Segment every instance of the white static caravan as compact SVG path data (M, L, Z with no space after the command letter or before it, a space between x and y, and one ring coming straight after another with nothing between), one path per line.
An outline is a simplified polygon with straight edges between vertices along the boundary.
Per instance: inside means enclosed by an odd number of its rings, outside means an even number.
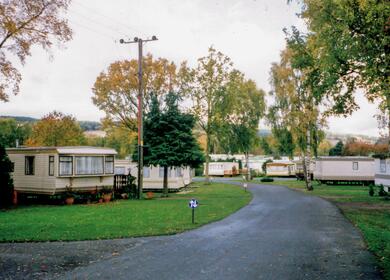
M5 150L14 166L14 170L12 174L15 191L23 193L53 195L65 191L67 186L76 191L93 191L104 186L113 186L114 180L114 166L116 151L108 148L90 147L32 147L10 148Z
M374 176L375 172L374 163L374 159L370 157L358 156L324 156L316 159L314 174L314 179L323 182L356 182L369 183L374 182Z
M390 192L390 158L376 158L375 161L375 185L383 185L386 192Z
M192 169L188 167L176 168L168 168L168 188L171 190L178 190L188 185L192 182L192 178L194 174ZM144 167L143 172L143 190L163 190L163 167L152 167ZM115 175L126 175L130 174L135 177L138 177L138 172L137 163L133 162L129 160L115 160Z
M209 176L233 176L238 175L239 171L239 164L236 162L209 162ZM206 165L204 165L204 175L206 170Z
M273 161L275 162L270 162L266 164L266 175L269 176L286 177L295 176L295 165L293 162L287 161Z

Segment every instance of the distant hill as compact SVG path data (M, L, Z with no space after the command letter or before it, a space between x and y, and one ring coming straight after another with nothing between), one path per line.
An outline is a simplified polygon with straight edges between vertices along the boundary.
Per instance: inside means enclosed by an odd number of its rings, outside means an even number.
M79 121L80 127L81 127L83 131L90 131L101 130L101 124L99 122L93 121Z
M80 126L81 127L83 131L88 131L99 130L101 129L101 125L99 122L93 121L78 121ZM39 120L40 119L30 117L22 116L0 116L0 118L9 118L14 119L18 122L24 122L33 123Z
M271 134L271 130L267 129L259 129L257 134L259 135L257 136L267 136Z
M39 119L34 118L30 117L22 116L0 116L0 118L9 118L14 119L18 122L35 122L39 120Z

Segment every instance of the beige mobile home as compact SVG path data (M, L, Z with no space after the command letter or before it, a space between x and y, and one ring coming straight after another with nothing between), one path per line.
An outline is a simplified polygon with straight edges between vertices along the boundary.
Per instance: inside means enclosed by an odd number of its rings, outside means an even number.
M356 182L369 183L374 181L374 176L375 172L374 167L374 159L370 157L356 156L325 156L323 157L319 157L316 161L314 173L314 179L323 182Z
M376 158L375 161L375 185L383 185L386 192L390 192L390 158Z
M171 190L178 190L186 186L192 182L193 170L189 167L176 167L168 169L168 188ZM143 190L163 190L163 167L152 167L144 167L143 172L144 177L143 182ZM137 163L133 162L129 160L116 160L115 165L115 175L126 175L130 174L135 177L137 177L138 173Z
M209 162L209 176L233 176L238 175L239 169L239 164L236 162ZM203 165L205 166L204 173L205 175L206 165Z
M13 176L15 191L22 193L41 194L52 195L64 192L67 186L78 191L92 191L105 186L113 186L114 174L114 158L116 151L108 148L90 147L25 147L21 148L10 148L5 150L14 166Z
M266 175L269 176L286 177L295 176L295 165L294 163L289 161L287 162L282 161L278 162L279 161L273 161L275 162L270 162L266 164Z
M299 179L303 180L305 176L304 175L304 167L302 159L298 160L294 160L296 172L296 176L298 180ZM311 177L311 179L313 179L313 175L315 167L315 161L313 160L310 161L310 166L309 173Z

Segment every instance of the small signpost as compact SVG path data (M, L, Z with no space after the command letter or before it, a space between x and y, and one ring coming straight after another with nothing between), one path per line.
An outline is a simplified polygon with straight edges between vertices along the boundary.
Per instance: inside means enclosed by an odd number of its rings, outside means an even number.
M246 193L247 190L247 185L246 178L247 177L243 176L243 186Z
M189 202L189 207L191 208L192 212L192 224L196 223L194 222L195 214L195 208L199 207L198 206L198 202L197 200L193 198L193 200L192 198Z

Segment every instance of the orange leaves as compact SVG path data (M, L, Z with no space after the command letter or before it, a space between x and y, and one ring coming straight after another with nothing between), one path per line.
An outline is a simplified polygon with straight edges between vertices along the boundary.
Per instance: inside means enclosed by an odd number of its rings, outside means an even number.
M68 41L72 38L72 32L67 23L61 16L62 12L66 11L70 0L53 0L31 1L8 0L6 4L0 4L0 100L7 101L9 94L17 94L19 91L19 84L21 76L18 70L12 66L11 57L17 57L22 64L25 62L26 57L30 55L30 50L33 45L38 45L45 49L49 49L54 41L60 43L64 43Z
M107 70L100 73L96 80L92 90L94 94L92 101L98 108L106 113L106 118L110 119L113 123L119 123L131 130L135 130L134 122L137 112L138 80L138 61L134 59L132 60L116 61L109 66ZM146 108L149 102L151 94L163 95L172 90L176 90L178 86L178 71L175 64L163 58L154 59L152 55L148 54L143 59L143 79L145 102Z

